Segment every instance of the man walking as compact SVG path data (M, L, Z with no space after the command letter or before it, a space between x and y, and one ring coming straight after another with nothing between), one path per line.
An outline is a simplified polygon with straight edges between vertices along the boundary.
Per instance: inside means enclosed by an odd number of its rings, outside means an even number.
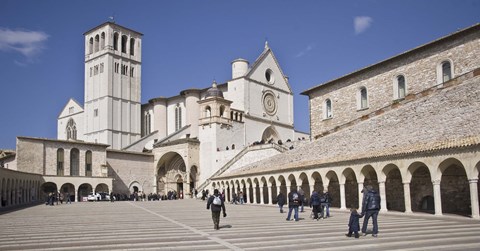
M219 230L220 214L223 209L223 217L227 216L225 207L224 200L220 194L219 193L218 189L214 189L214 194L210 197L208 198L207 205L207 210L211 208L212 216L213 221L215 230Z
M365 216L362 228L362 232L365 237L367 231L367 227L369 218L372 217L373 223L373 232L372 236L377 238L378 230L378 226L377 221L378 215L380 208L380 201L381 199L378 193L374 190L372 186L368 185L361 192L364 193L364 197L362 205L362 216L365 215Z
M288 202L289 208L288 215L286 219L288 221L290 221L292 210L294 211L294 217L295 221L297 221L299 220L298 215L298 211L300 203L300 200L299 195L294 187L288 195Z

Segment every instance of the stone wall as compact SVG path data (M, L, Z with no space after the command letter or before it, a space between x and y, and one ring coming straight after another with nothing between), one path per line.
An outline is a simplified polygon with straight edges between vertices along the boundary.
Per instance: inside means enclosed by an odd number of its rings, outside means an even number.
M129 186L134 182L138 182L141 186L142 191L146 193L155 192L153 186L155 183L155 178L153 164L154 155L150 154L138 153L112 150L108 150L107 154L108 176L114 178L113 185L113 192L121 194L130 194Z
M312 89L309 94L310 98L311 136L315 137L322 133L376 111L395 102L394 91L394 83L397 76L402 75L406 78L406 95L415 94L438 84L437 69L440 64L447 60L451 62L454 77L470 72L480 65L480 42L478 29L474 28L461 36L457 36L424 46L372 66ZM368 94L368 108L359 110L357 106L359 88L366 87ZM325 119L323 115L324 101L329 98L332 102L332 110L333 118Z

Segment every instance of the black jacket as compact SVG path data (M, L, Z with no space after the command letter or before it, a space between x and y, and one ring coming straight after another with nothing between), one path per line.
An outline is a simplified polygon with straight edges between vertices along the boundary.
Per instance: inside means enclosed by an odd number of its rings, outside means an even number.
M280 194L277 196L277 204L281 206L285 205L285 197L282 193L278 193Z
M298 207L300 204L300 194L299 196L298 192L291 191L288 195L288 201L289 207L295 207L293 206ZM296 193L297 193L298 197L298 199L296 200L293 199L293 194Z
M360 231L359 220L359 218L362 218L363 216L358 214L355 210L354 212L351 213L349 220L349 225L348 223L349 228L349 232Z
M211 209L212 212L219 212L223 210L224 213L226 213L224 200L220 194L217 195L221 198L222 203L221 205L217 205L213 204L213 201L216 195L213 195L208 198L207 205L207 209Z
M363 213L370 210L380 210L381 206L380 205L381 199L378 193L374 190L368 190L365 196L364 197L362 205L362 213Z

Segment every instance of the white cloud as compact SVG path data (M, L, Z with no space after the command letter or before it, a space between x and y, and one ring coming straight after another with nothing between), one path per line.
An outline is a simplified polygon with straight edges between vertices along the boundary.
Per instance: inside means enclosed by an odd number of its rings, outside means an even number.
M36 55L43 50L44 46L44 42L50 37L45 33L41 31L32 31L16 30L12 30L4 28L0 28L0 51L4 51L7 52L12 51L19 52L30 60Z
M359 34L362 33L368 29L371 25L373 21L374 20L370 17L366 16L358 16L354 18L354 24L355 34Z
M316 44L311 44L309 45L304 49L295 55L294 57L297 58L301 57L305 55L310 51L314 49L315 45Z

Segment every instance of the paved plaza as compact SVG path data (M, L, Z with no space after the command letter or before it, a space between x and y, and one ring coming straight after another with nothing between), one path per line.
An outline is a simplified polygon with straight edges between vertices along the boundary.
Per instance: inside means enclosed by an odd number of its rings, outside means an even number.
M227 217L220 220L221 230L214 230L210 211L206 210L206 202L199 200L180 200L178 201L130 202L98 202L65 204L57 206L49 206L41 205L9 212L5 212L0 215L0 250L357 250L480 250L480 221L458 216L447 216L419 215L409 216L399 213L385 213L379 215L379 234L377 238L368 235L359 239L345 237L349 215L347 211L332 210L332 218L315 221L309 218L310 208L300 215L301 221L285 221L286 213L280 214L276 207L261 205L227 205Z

